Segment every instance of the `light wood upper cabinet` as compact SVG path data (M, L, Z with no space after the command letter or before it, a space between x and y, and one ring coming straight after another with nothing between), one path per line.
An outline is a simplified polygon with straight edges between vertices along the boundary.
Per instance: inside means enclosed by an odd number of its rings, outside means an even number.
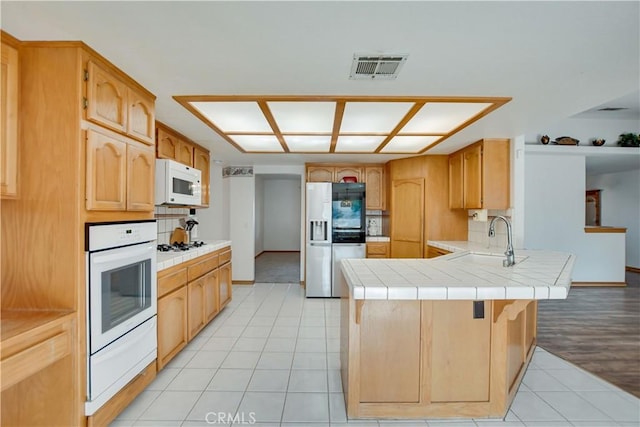
M162 128L158 127L157 130L157 158L166 159L170 159L175 160L178 158L178 154L180 143L179 138L168 132Z
M484 305L484 318L474 318L474 301L433 301L431 313L432 317L431 358L431 402L485 402L489 400L490 351L491 339L491 303L483 301L477 302Z
M391 258L422 258L423 254L423 247L424 235L423 231L424 223L424 178L417 179L405 179L393 180L391 184L391 193L392 205L394 210L391 216L391 228L390 232L391 250Z
M363 181L366 185L366 210L386 210L386 188L384 168L383 166L368 166L364 168L364 177Z
M328 166L308 166L307 169L307 182L334 182L334 167Z
M0 76L1 80L0 115L1 151L0 156L0 191L2 198L9 198L16 197L18 193L18 82L18 50L2 42L1 49L1 67Z
M194 149L194 157L193 167L201 171L201 190L202 198L201 204L204 206L209 206L210 200L210 156L209 152L200 148L196 147Z
M157 327L157 337L158 351L157 364L158 370L162 369L181 349L185 347L188 341L187 318L188 299L187 294L187 287L184 286L158 300Z
M334 182L341 182L343 178L348 177L355 177L358 182L362 182L363 175L361 167L355 166L336 166L334 173Z
M155 97L129 85L111 71L93 61L89 60L87 66L86 119L151 145L155 144Z
M191 167L194 167L193 162L194 146L190 143L181 139L179 142L177 157L176 160L179 162Z
M86 209L101 211L153 211L154 205L155 156L153 149L121 136L106 131L88 130L87 135L86 158Z
M132 136L153 146L155 138L155 116L154 99L138 91L128 88L128 110L127 133Z
M361 300L355 303L361 305L360 330L360 402L418 402L420 398L419 394L421 377L420 372L421 355L419 351L421 342L421 310L420 301L386 301Z
M132 211L154 211L154 203L155 189L154 185L155 179L155 154L152 148L148 148L129 144L127 148L127 210Z
M87 69L88 73L87 100L87 119L121 132L126 132L127 128L127 87L122 81L106 70L102 68L93 61L89 61Z
M126 210L127 176L127 144L119 138L112 137L93 131L88 131L86 159L86 210L103 210L122 211Z
M479 209L509 209L510 178L509 139L486 139L477 142L449 156L449 196L450 208Z

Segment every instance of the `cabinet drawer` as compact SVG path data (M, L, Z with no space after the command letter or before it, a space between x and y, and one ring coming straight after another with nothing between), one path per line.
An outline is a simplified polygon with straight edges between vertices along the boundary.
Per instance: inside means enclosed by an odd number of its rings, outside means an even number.
M188 281L190 282L195 279L217 268L219 264L218 255L209 255L203 259L199 261L188 267Z
M388 253L389 245L388 243L367 243L366 245L367 257L374 257L379 258L388 257Z
M180 287L187 283L187 270L188 269L184 268L177 271L166 276L160 277L158 279L158 298L159 298Z
M231 250L227 250L219 254L219 265L222 265L230 261L231 259Z

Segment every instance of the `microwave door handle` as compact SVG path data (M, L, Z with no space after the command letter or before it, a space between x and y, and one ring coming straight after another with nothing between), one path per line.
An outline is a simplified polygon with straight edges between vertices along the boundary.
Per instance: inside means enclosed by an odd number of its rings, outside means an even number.
M139 248L134 249L128 252L124 256L121 254L101 254L97 255L92 259L92 263L96 264L100 264L107 263L115 261L122 259L126 259L130 258L134 256L142 255L150 251L154 251L154 246L150 245L146 245L146 246Z

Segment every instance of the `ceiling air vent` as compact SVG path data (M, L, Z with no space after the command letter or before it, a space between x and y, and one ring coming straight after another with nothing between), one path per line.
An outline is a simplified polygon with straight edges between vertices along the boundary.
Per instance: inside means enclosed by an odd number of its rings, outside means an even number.
M354 54L350 75L350 79L355 80L368 80L375 79L390 80L395 79L406 60L408 56L407 54L381 55L370 54Z

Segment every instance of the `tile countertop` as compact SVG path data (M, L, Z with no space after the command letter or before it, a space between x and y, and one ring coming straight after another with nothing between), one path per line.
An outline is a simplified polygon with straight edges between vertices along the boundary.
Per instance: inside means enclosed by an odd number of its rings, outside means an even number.
M207 253L215 251L231 245L231 241L227 240L215 240L213 241L205 241L205 245L198 248L193 248L187 251L175 252L157 252L157 272L181 263L203 255Z
M386 236L366 236L366 242L390 242L390 237Z
M355 299L436 300L489 300L512 299L566 299L571 285L571 276L576 256L565 252L548 251L514 250L518 261L513 267L502 267L499 262L494 265L466 261L459 259L471 254L504 256L504 250L497 248L488 249L483 245L470 242L430 242L430 245L453 251L454 253L431 259L354 259L342 261L342 270Z

